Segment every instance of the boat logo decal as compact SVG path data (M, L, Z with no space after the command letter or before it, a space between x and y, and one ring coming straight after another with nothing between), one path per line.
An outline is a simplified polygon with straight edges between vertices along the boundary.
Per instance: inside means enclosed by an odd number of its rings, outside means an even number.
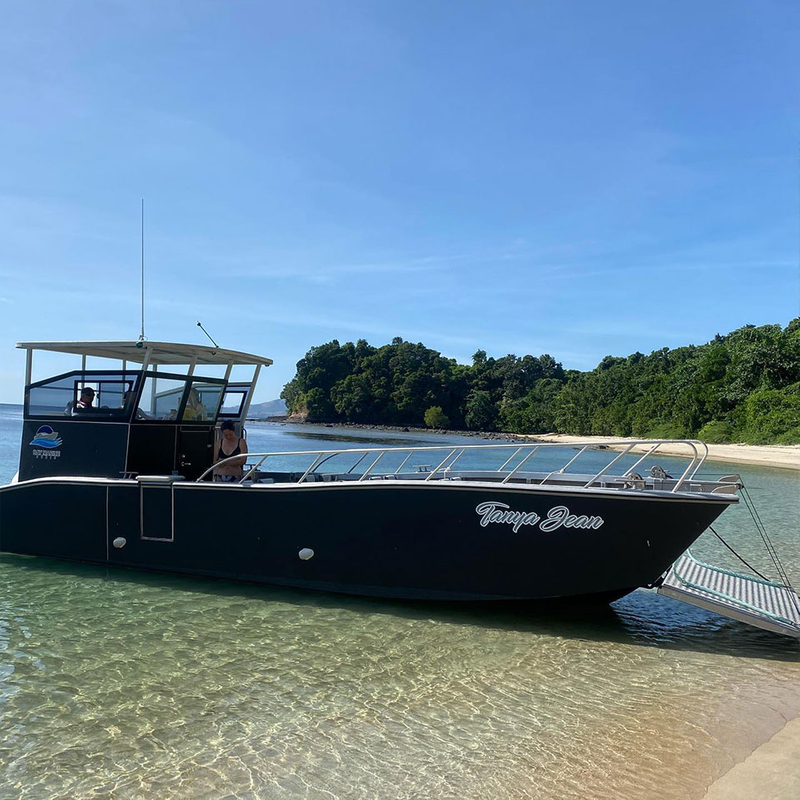
M37 458L56 458L61 455L60 450L56 450L62 445L62 440L57 432L49 425L42 425L36 432L33 439L29 444L35 448L32 452L33 456Z
M515 534L523 525L538 526L539 530L546 532L554 531L560 528L596 530L604 524L604 518L597 516L573 515L566 506L557 506L550 508L544 518L535 512L513 511L507 504L494 501L486 501L477 505L475 510L480 518L480 525L485 528L490 524L510 524Z

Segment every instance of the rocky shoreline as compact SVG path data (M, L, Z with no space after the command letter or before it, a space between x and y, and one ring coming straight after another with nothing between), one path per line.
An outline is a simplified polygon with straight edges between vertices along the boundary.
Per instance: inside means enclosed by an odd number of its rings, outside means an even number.
M332 423L310 422L301 417L281 416L247 419L247 423L260 422L295 424L319 428L333 428L357 430L369 430L387 432L433 433L443 435L455 435L493 440L510 441L524 441L530 439L528 435L500 432L493 432L428 428L423 426L404 426L384 424L371 424L347 422L343 423Z

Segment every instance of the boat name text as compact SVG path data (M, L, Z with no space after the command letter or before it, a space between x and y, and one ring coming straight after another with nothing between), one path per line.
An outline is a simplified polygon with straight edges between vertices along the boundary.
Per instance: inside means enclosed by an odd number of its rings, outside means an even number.
M543 519L537 512L512 511L507 504L493 501L487 501L476 506L476 512L480 518L480 525L485 528L490 524L510 524L515 534L523 525L532 526L538 526L539 530L546 532L554 531L560 528L596 530L604 524L604 518L597 516L573 515L566 506L556 506L551 508Z

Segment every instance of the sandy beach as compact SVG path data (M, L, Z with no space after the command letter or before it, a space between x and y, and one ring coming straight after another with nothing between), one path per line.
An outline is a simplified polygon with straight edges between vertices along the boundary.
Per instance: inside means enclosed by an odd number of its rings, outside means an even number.
M795 470L800 471L800 445L753 445L741 444L708 444L708 460L736 464L743 464ZM553 433L534 435L494 432L451 430L443 430L435 432L458 434L495 440L504 439L511 441L536 441L569 444L590 442L594 444L616 447L620 442L637 441L633 438L602 436L583 436ZM250 420L255 421L285 422L320 427L339 427L370 430L434 432L427 428L349 423L342 425L334 425L307 421L299 417L276 417L266 420ZM664 454L682 456L686 456L688 452L686 446L674 445L663 445L658 451ZM639 445L634 448L634 452L646 452L650 445Z
M750 800L757 797L766 800L796 800L800 795L800 717L787 722L784 728L759 747L744 760L733 767L709 787L702 800Z
M800 470L800 445L758 445L736 444L708 444L709 460L733 463ZM590 441L597 444L607 444L611 442L629 441L618 437L591 436L586 437L562 434L545 434L543 435L533 435L520 438L545 442L561 442L567 444ZM665 445L658 450L664 454L687 455L686 447ZM648 446L637 446L634 450L644 452Z

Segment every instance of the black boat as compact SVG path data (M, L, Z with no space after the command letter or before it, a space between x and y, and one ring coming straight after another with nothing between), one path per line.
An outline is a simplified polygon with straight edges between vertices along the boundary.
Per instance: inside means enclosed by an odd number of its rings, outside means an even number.
M565 446L540 443L465 446L386 448L251 454L237 481L215 481L215 473L231 459L214 464L221 421L231 420L240 436L260 370L273 362L264 357L213 347L145 341L123 342L30 342L17 345L27 352L24 419L19 472L12 483L0 487L0 551L54 557L131 568L179 572L378 597L458 601L514 601L580 597L608 602L641 587L659 587L662 592L783 633L800 629L800 612L795 593L777 583L778 604L765 610L741 599L722 597L708 575L685 580L681 570L697 570L684 551L737 499L738 475L708 481L698 476L708 449L699 441L625 441L611 444L606 465L581 472L580 464L598 455L591 443L571 445L563 462L554 467L552 457ZM79 355L81 368L33 382L32 365L35 350ZM672 478L658 465L645 469L666 445L684 447L688 455L686 469ZM115 359L115 369L87 369L87 358ZM252 369L250 380L232 381L233 370ZM533 472L532 465L545 456L547 469Z

